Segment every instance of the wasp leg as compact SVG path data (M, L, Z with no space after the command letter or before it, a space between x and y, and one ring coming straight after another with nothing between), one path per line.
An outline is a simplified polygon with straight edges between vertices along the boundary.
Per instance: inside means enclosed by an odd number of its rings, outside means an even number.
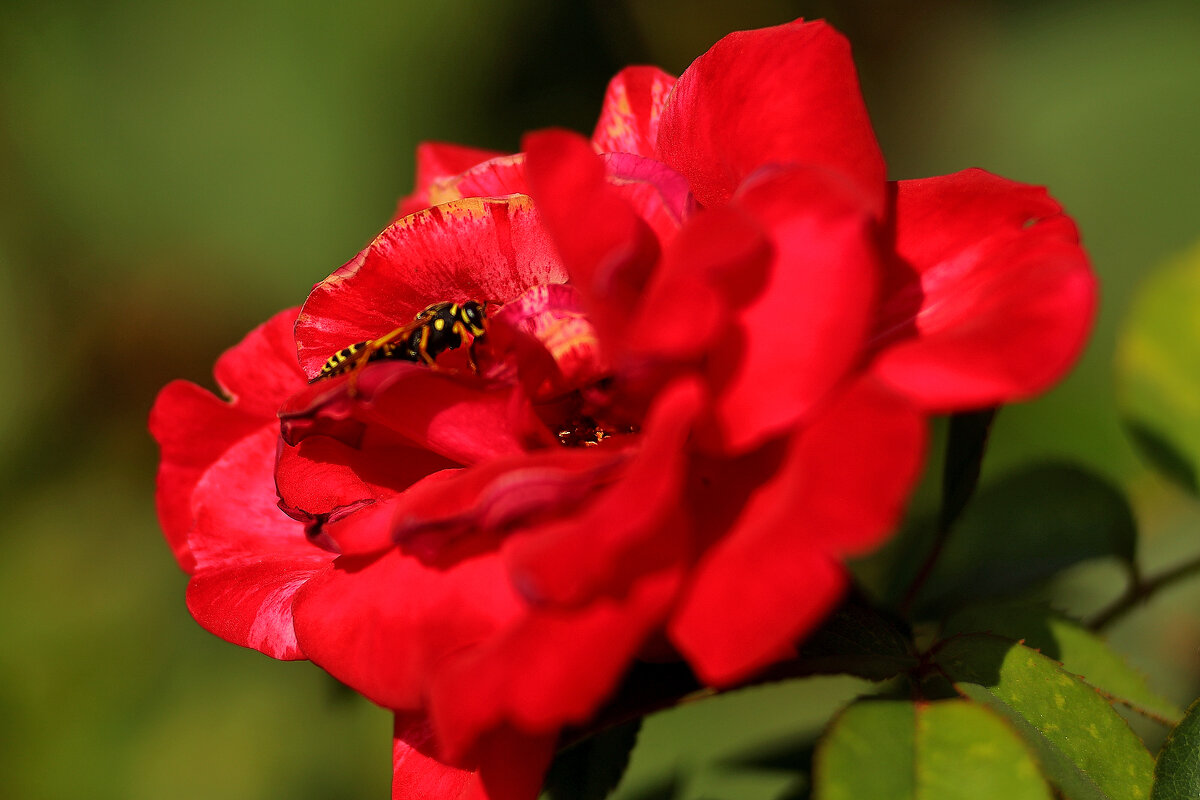
M473 338L467 350L468 364L472 372L477 375L479 374L479 370L476 357L476 340Z
M470 338L471 342L467 349L467 358L469 367L474 374L478 374L479 371L475 355L475 338L470 332L467 326L460 320L455 322L451 327L451 332L458 337L460 344Z
M405 326L396 329L381 337L364 343L355 355L354 363L346 370L349 376L347 382L347 391L350 397L358 397L358 377L367 364L380 352L384 351L409 329Z
M436 355L429 352L428 348L430 335L430 330L428 326L424 326L419 329L419 342L415 349L415 351L421 361L431 368L436 368Z
M370 349L370 342L363 350L361 355L347 371L348 377L346 384L348 397L355 398L358 396L358 379L360 374L369 361L371 355L375 350Z

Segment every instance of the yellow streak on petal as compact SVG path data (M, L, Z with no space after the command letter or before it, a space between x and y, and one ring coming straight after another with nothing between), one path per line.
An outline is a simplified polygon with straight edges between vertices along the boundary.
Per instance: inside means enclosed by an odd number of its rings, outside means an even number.
M439 205L457 200L462 199L462 195L458 188L459 180L455 178L435 180L431 185L429 191L429 201L431 205Z
M606 135L612 139L617 140L629 135L632 131L630 120L632 116L632 110L626 89L623 84L615 87L616 110L618 112L611 117L606 127Z
M426 224L433 218L472 220L488 217L497 209L504 207L509 215L530 211L533 207L532 199L527 195L513 194L503 197L477 197L459 198L432 208L423 209L394 222L372 241L371 248L389 237L389 232L419 227Z

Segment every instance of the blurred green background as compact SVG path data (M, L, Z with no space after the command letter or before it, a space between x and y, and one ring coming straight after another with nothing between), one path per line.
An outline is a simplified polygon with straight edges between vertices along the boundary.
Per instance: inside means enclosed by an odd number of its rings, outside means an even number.
M1050 188L1078 220L1102 281L1103 303L1092 345L1071 378L1046 398L1002 412L984 478L1035 458L1062 457L1082 463L1125 486L1135 501L1150 569L1200 550L1196 503L1145 470L1122 433L1114 399L1111 364L1118 332L1136 287L1155 266L1200 238L1200 6L1195 0L924 2L621 2L348 0L339 5L221 1L202 4L4 0L0 14L0 327L10 366L0 398L0 489L9 512L0 567L0 781L12 798L385 798L390 777L388 715L342 690L309 664L280 664L216 640L190 621L183 603L185 581L161 539L152 509L156 451L144 425L155 391L175 376L207 384L215 356L277 309L302 302L310 285L347 260L379 230L411 183L413 146L431 138L512 151L524 130L555 124L590 132L608 78L627 63L655 63L677 74L726 31L825 16L851 37L870 109L894 179L939 174L975 165ZM633 799L674 781L680 797L750 799L795 791L793 779L738 757L819 725L838 700L863 688L850 680L751 691L652 719L622 795ZM1184 586L1114 630L1117 644L1181 703L1200 691L1200 592ZM1067 598L1100 601L1120 591L1116 572L1099 569L1082 577Z

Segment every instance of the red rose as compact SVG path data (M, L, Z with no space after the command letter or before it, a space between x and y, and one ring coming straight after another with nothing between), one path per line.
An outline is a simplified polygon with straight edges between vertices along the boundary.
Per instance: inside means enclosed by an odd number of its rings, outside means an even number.
M726 36L676 81L653 68L630 68L613 79L592 142L560 131L531 135L515 157L434 144L419 150L418 184L393 223L362 253L315 288L301 311L280 313L223 357L216 372L228 404L182 382L163 389L150 421L164 453L159 475L159 517L190 582L188 604L199 623L228 640L283 658L307 657L373 700L397 712L394 797L533 798L562 728L588 721L637 659L683 658L711 686L734 685L789 653L839 599L847 582L842 560L875 547L897 521L923 456L926 414L987 406L1031 395L1062 375L1082 346L1094 303L1093 280L1072 223L1043 191L977 171L888 185L845 41L824 23L794 24ZM469 348L426 347L437 368L399 358L377 360L354 373L321 377L326 359L349 345L389 334L432 302L482 302L489 330Z

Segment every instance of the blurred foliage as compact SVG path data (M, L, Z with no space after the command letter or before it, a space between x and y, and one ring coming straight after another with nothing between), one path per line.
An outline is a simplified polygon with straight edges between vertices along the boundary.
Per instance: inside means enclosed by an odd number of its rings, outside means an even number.
M1149 459L1178 484L1194 493L1200 493L1197 477L1200 466L1200 290L1200 243L1158 269L1142 287L1120 338L1117 354L1119 402L1130 434Z
M1123 434L1110 379L1116 332L1130 295L1152 266L1196 240L1200 189L1200 6L1192 0L1150 0L1134 8L1114 0L807 2L775 0L556 3L551 0L404 2L354 0L334 6L222 0L204 4L6 0L0 12L0 326L15 372L0 397L0 489L10 513L0 571L0 718L5 796L22 798L383 797L388 778L389 719L306 664L279 664L220 642L187 620L180 575L157 531L152 504L155 451L143 424L156 389L175 376L206 383L214 356L275 310L302 301L309 286L349 258L380 228L412 181L412 148L426 138L513 150L523 130L552 124L590 130L608 77L625 63L655 63L676 72L727 31L823 15L851 36L871 111L894 178L939 174L975 165L1049 187L1078 220L1102 281L1104 298L1090 350L1071 378L1044 398L999 413L983 483L1036 457L1079 461L1131 492L1150 569L1196 552L1197 504L1146 473ZM866 686L841 678L753 689L648 719L620 797L761 798L803 796L803 774L747 764L744 754L787 744L801 755L830 714ZM1200 585L1168 592L1114 630L1115 643L1177 703L1186 706L1200 690ZM1087 611L1120 592L1120 573L1083 569L1056 590L1059 604Z
M1132 513L1122 493L1094 475L1063 464L1040 463L1002 477L978 493L955 528L917 599L918 618L936 618L936 613L951 610L965 598L976 599L1020 595L1068 567L1093 559L1110 557L1128 565L1134 563L1137 531ZM904 537L902 556L912 559L923 557L928 548L919 529L932 527L915 520L916 535ZM894 569L889 595L896 598L912 581L916 572L901 561Z

